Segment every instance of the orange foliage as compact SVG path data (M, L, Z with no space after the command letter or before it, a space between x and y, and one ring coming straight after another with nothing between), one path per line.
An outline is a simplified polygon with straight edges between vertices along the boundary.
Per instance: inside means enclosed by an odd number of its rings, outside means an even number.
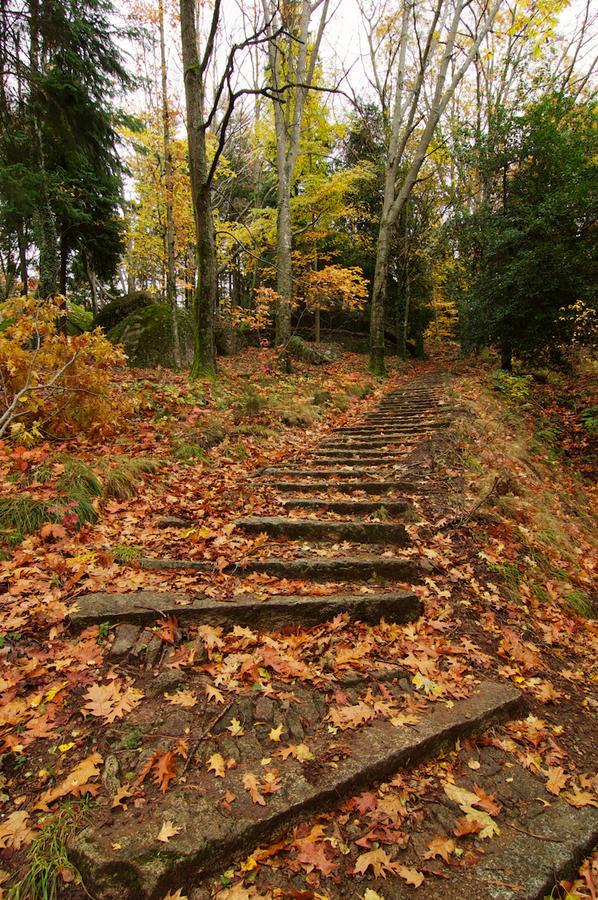
M110 343L99 329L72 337L60 333L60 325L67 313L60 298L49 300L22 297L9 300L3 305L0 317L0 436L8 431L22 443L32 443L48 431L57 436L65 436L79 431L102 433L110 432L121 415L131 411L132 401L115 382L127 362L124 352Z

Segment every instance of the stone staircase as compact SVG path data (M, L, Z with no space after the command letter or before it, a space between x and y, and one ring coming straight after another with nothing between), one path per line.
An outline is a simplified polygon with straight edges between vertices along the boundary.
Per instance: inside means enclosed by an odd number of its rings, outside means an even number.
M185 764L186 776L163 795L153 796L146 809L114 812L105 805L92 825L71 841L70 855L82 874L90 895L101 900L157 900L183 886L192 897L209 897L208 880L251 852L257 845L275 839L299 821L328 809L406 768L424 761L524 711L522 696L512 685L484 680L467 698L450 703L429 703L409 728L378 719L355 731L343 733L342 746L331 740L325 724L326 706L318 686L292 685L297 702L274 703L266 697L243 694L227 706L227 720L232 716L244 724L244 734L230 737L219 716L199 728L194 713L178 710L176 720L165 714L164 734L188 731L194 757ZM253 629L312 628L343 613L360 622L406 623L421 617L424 607L410 587L430 573L430 562L417 556L410 544L409 523L418 517L413 503L438 491L433 475L412 455L447 424L441 379L431 376L390 394L358 424L338 429L299 462L267 469L259 476L275 491L284 514L238 519L235 526L249 534L267 534L269 557L246 561L234 570L239 578L260 573L286 579L299 579L313 586L313 594L254 598L250 593L232 601L144 591L133 594L90 594L79 598L71 619L73 630L109 620L116 628L112 658L152 671L163 654L148 627L159 617L176 617L177 627L192 634L195 626L248 626ZM280 721L294 741L309 743L311 760L286 759L277 791L262 805L249 802L242 778L272 752L266 731ZM400 667L376 676L396 702L417 707L417 700ZM226 789L236 800L231 812L221 807L218 779L206 774L207 762L215 752L235 762L226 775ZM209 565L190 560L143 560L146 568L209 571ZM157 845L155 837L163 821L174 821L180 830L167 844ZM368 684L368 675L358 675L342 687L355 701ZM510 890L506 876L501 893L478 894L489 897L536 897L535 889ZM136 771L147 761L128 752L119 767ZM332 887L330 897L362 896L368 883L343 891ZM328 582L344 585L341 593L317 594L317 584ZM462 897L451 882L438 895L419 890L421 896ZM580 840L559 867L561 872L588 842ZM171 691L180 672L158 674ZM586 835L594 826L585 814L578 819ZM407 896L395 885L383 896ZM327 555L319 555L310 545L327 548ZM164 737L155 747L167 747Z

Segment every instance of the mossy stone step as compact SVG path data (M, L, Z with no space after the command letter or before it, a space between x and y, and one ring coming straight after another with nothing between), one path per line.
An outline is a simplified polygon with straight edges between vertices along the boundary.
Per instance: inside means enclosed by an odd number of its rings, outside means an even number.
M345 541L364 544L388 544L406 546L411 542L403 524L378 522L341 521L304 518L268 517L249 517L236 520L235 525L246 533L253 534L263 533L275 538L286 538L290 540L303 540L328 543L335 543Z
M378 721L342 738L349 754L329 765L322 759L316 779L296 760L287 760L281 772L282 790L269 795L264 806L238 800L232 815L219 805L220 786L204 795L193 789L195 785L179 784L152 803L141 817L132 806L114 815L107 800L97 809L104 812L104 820L79 832L69 841L68 855L81 874L86 889L97 900L159 900L169 891L176 891L230 865L262 843L276 838L299 820L334 807L366 787L393 776L400 769L423 762L431 756L518 713L522 706L521 694L509 684L483 682L470 698L454 702L450 708L444 703L431 703L418 723L411 727L394 727L387 721ZM227 788L244 800L243 778L249 770L243 760L227 773ZM157 846L156 837L165 821L174 822L179 830L165 845Z
M376 579L389 579L405 582L414 582L420 580L425 572L431 571L432 565L424 558L412 557L368 556L364 555L352 557L323 557L311 556L292 559L270 558L248 562L235 568L235 572L240 576L251 573L260 572L279 578L352 583L361 583Z
M319 498L303 498L283 500L283 506L288 510L301 509L319 511L329 511L335 513L359 516L374 513L382 510L389 515L403 515L414 512L411 504L405 501L398 501L381 498L377 500L331 500Z
M129 593L90 593L77 598L76 607L70 613L71 629L77 632L88 626L108 621L112 624L127 623L134 625L152 624L163 617L174 616L179 623L191 622L231 628L236 625L274 629L297 625L309 627L326 621L343 612L348 613L352 619L369 622L379 622L381 618L395 622L407 622L418 618L422 612L422 602L410 591L374 594L335 594L324 596L284 595L262 600L246 594L237 600L216 601L204 596L193 596L180 593L161 593L154 591L140 591Z
M273 482L271 486L276 490L286 493L296 492L297 493L332 492L347 494L358 492L382 495L391 491L410 494L425 491L427 487L407 481L350 481L336 482L332 481L320 482L295 482L282 481ZM409 505L405 500L405 506Z

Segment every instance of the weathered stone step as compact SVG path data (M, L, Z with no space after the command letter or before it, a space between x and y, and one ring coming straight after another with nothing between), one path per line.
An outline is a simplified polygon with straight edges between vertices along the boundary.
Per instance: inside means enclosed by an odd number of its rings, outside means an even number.
M370 494L378 494L382 495L390 491L395 491L408 494L426 491L426 486L407 481L352 481L336 482L332 481L322 482L281 482L272 482L272 488L285 493L290 492L304 493L325 492L333 491L337 493L350 494L356 492L364 492Z
M327 510L335 513L359 516L369 514L383 510L390 515L401 515L413 511L412 505L405 501L388 500L383 498L376 500L329 500L320 498L283 500L283 506L287 509L292 510L296 509L315 510Z
M483 682L471 698L448 705L432 703L416 726L395 728L387 721L377 721L342 739L349 752L331 765L322 761L316 779L295 760L287 760L281 772L282 789L269 795L264 805L237 800L232 816L218 802L220 786L203 795L190 784L178 784L162 797L155 799L142 817L133 808L108 815L100 826L90 826L73 837L68 846L69 856L81 874L88 892L99 900L160 900L168 890L173 892L231 864L237 858L248 854L257 844L275 838L304 817L336 807L338 803L377 782L391 778L399 769L421 762L476 733L517 714L522 707L521 694L509 684ZM243 760L227 773L227 789L238 798L246 797L242 779L248 772ZM166 845L157 848L156 836L165 821L174 822L179 830Z
M321 557L313 556L288 559L271 558L248 562L235 568L236 573L241 576L249 573L260 572L279 578L324 581L361 583L375 578L396 580L406 582L416 581L421 579L424 568L430 571L431 567L426 560L416 557L365 556L351 557Z
M341 435L379 435L383 436L387 434L403 433L404 424L394 424L390 426L378 425L365 425L340 428L330 434L334 436ZM419 425L429 426L431 422L420 422ZM412 420L408 420L407 425Z
M292 466L271 468L264 470L263 474L286 478L290 477L305 478L324 478L345 479L366 478L373 475L367 468L360 470L352 467L347 469L338 467L337 461L332 461L329 467L320 469L314 468L306 468L298 469Z
M311 462L318 465L335 464L345 466L387 467L400 462L402 456L389 451L387 454L369 457L365 457L361 454L354 456L350 456L343 453L337 455L332 453L326 454L314 454L307 462Z
M381 458L383 455L378 448L370 450L363 448L357 448L354 452L345 448L337 450L321 447L323 448L312 451L312 456L317 456L322 455L328 457L341 457L345 455L352 457L359 456L364 460L375 459Z
M410 420L404 424L396 422L392 424L385 423L365 425L351 428L341 429L331 433L335 436L340 435L362 436L377 435L382 436L398 434L404 434L406 429L413 430L417 433L419 431L447 427L449 423L445 420L438 419L422 421L414 424Z
M305 518L294 519L283 517L250 517L236 520L235 525L247 533L254 534L267 533L270 537L335 543L345 541L364 544L388 544L406 546L411 542L404 525L395 523L323 520Z
M592 853L598 843L598 810L590 806L578 809L573 808L563 800L549 804L532 819L532 831L523 834L521 829L509 831L507 840L492 841L482 859L467 872L467 886L471 885L471 894L462 882L460 893L451 892L450 900L482 895L477 892L484 889L484 897L490 900L543 900L550 897L562 896L560 889L554 893L561 879L574 878L583 859Z
M342 440L328 441L318 446L320 450L324 451L333 450L340 450L357 451L373 449L379 453L381 449L392 447L403 442L401 435L396 435L391 437L361 440Z
M215 601L208 597L150 591L140 591L126 594L112 593L90 593L77 598L76 607L70 613L71 628L77 632L88 626L108 621L113 624L128 623L134 625L153 624L162 617L174 616L180 623L191 622L232 628L236 625L262 627L273 630L293 625L310 626L324 622L345 611L355 620L377 622L382 618L396 622L405 622L418 618L422 612L422 602L410 591L374 594L339 594L324 596L305 596L301 595L273 596L263 601L249 595L230 601Z

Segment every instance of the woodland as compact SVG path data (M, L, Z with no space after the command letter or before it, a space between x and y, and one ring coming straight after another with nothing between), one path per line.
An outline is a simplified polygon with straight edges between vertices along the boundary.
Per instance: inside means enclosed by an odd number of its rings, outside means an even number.
M596 14L587 0L8 0L0 11L0 900L245 900L402 900L416 894L430 900L594 900L598 895L596 438L598 433L596 262Z

